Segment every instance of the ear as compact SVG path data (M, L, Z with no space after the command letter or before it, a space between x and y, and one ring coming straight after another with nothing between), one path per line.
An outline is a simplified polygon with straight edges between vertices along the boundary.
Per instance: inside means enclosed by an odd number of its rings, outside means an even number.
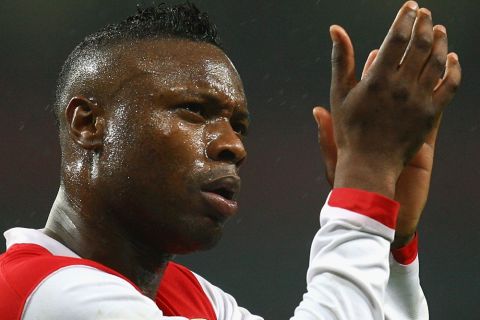
M69 103L65 110L65 114L67 125L67 129L73 140L83 148L91 150L98 150L103 148L103 139L105 127L105 121L103 117L103 109L94 101L81 97L73 97Z

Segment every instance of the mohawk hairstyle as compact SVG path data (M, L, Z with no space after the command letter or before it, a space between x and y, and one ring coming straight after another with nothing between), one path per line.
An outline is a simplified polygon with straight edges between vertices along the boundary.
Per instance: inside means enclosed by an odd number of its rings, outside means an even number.
M182 4L170 5L165 3L155 4L149 7L143 8L137 4L137 13L115 24L111 24L88 36L71 52L62 67L57 83L54 106L57 123L59 123L59 113L61 113L61 108L65 102L65 95L71 74L76 72L79 62L93 55L96 50L125 41L129 41L160 38L177 38L209 43L214 45L222 49L217 33L217 28L209 19L207 13L200 11L193 3L187 2Z
M117 24L112 24L87 37L79 46L81 47L91 43L100 44L117 40L142 39L161 37L183 38L198 41L207 42L220 47L217 37L217 33L216 26L210 22L207 14L201 11L193 4L188 2L184 4L174 5L168 5L164 3L145 8L137 4L137 13L129 17Z

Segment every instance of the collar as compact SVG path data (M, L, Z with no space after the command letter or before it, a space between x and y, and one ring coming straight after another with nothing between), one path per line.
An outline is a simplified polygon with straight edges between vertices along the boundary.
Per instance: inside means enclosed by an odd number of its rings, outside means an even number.
M68 257L81 258L78 255L64 245L52 238L43 233L43 229L36 229L20 228L18 227L7 230L4 234L6 241L7 251L13 244L35 244L41 246L46 249L52 254L58 256L64 256Z

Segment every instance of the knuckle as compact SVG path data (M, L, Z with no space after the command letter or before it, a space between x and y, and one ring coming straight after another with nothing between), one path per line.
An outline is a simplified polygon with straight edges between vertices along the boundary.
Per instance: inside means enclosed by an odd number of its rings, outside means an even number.
M419 36L415 38L414 43L415 47L422 51L428 51L431 49L433 42L433 40L431 36L427 35L419 35Z
M334 55L336 56L332 56L331 60L331 64L334 66L343 66L345 63L345 58L339 55Z
M391 95L392 99L397 102L403 103L409 100L411 94L407 87L404 85L399 85L392 89Z
M367 84L366 86L368 91L372 93L377 93L383 91L386 85L387 80L382 78L383 77L370 77L372 78L368 78Z
M344 65L346 62L346 58L344 52L343 54L343 49L340 45L336 44L334 46L334 50L332 51L331 60L332 65L339 66Z
M460 81L456 81L452 79L448 81L447 84L450 91L450 92L455 93L458 89L460 85Z
M410 39L410 34L399 30L392 30L390 37L390 41L395 44L403 44L408 43L408 42Z
M435 68L439 70L443 70L445 68L446 62L446 55L438 54L433 54L431 58L431 63Z

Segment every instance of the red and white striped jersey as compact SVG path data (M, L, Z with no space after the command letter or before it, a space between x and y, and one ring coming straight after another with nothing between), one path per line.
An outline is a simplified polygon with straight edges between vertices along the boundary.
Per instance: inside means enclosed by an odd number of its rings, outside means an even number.
M7 252L0 256L0 309L1 319L10 320L91 320L154 320L197 319L220 320L257 320L262 318L237 305L234 298L195 273L173 262L169 263L163 276L155 301L143 295L140 289L131 281L117 272L93 261L83 259L62 244L47 236L40 230L15 228L6 232ZM393 239L398 207L398 203L377 194L353 189L333 189L320 215L321 228L313 239L307 276L307 290L293 316L293 320L320 319L428 319L428 308L420 286L416 238L406 247L390 253L390 243Z

